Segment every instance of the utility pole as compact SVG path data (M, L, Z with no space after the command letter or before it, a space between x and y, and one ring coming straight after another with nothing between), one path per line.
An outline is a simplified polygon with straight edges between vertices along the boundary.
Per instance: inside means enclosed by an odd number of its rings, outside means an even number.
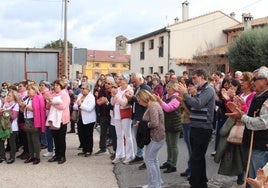
M68 0L65 0L64 19L64 74L66 75L67 79L69 79L68 68L68 44L67 40L68 42L67 37L67 6Z

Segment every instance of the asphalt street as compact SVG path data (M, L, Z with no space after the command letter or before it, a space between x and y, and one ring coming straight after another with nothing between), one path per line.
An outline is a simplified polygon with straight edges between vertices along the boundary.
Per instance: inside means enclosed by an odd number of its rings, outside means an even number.
M41 161L38 165L26 164L22 160L18 159L12 164L7 164L4 162L0 164L0 188L15 188L19 187L36 188L96 188L138 188L142 187L148 183L147 176L147 171L137 169L140 164L132 165L125 165L121 163L114 165L111 162L109 151L99 156L94 156L86 157L76 155L82 150L78 150L79 143L77 134L66 134L67 145L66 156L67 160L65 164L60 165L56 163L47 163L48 157L41 157ZM180 177L180 173L185 170L188 158L187 153L186 146L182 138L179 141L179 152L177 168L177 172L167 174L161 173L164 184L163 187L172 188L185 188L189 187L189 184L185 177ZM217 174L218 166L213 160L213 157L209 154L213 151L214 145L214 140L213 138L209 145L206 157L207 161L207 176L209 180L209 188L230 188L235 181L236 177L230 177L222 176ZM166 145L160 150L159 159L161 165L166 159ZM99 136L98 131L94 130L94 152L98 151L98 146ZM46 152L46 150L42 150L41 155ZM7 152L6 157L10 156ZM22 151L20 150L17 155Z
M147 170L139 170L138 168L140 164L130 165L125 165L120 163L115 165L114 171L118 182L118 186L122 188L139 188L144 186L148 184L147 175ZM180 173L184 171L187 165L188 155L186 147L183 138L180 137L178 146L179 150L178 162L177 167L177 172L166 174L161 169L161 174L163 182L164 182L163 187L176 188L190 188L189 184L185 177L180 177ZM214 139L215 135L214 134L211 141L209 144L208 150L206 155L207 171L207 176L209 180L208 185L209 188L229 188L236 182L236 177L230 177L224 176L217 174L219 165L214 162L211 153L214 149L214 143L215 145ZM159 157L160 164L164 163L166 159L166 145L160 150Z

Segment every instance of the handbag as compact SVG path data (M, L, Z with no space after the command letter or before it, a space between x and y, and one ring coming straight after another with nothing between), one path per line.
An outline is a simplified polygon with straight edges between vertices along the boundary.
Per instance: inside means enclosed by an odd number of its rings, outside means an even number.
M228 134L227 140L229 143L241 145L243 140L243 137L245 126L241 121L237 121L233 126L230 131L229 136Z
M34 119L32 118L28 118L30 119L25 119L24 127L24 131L27 132L31 132L31 133L40 131L37 129L39 128L35 128L33 123Z
M73 110L71 114L71 120L77 123L78 121L79 115L79 111L77 110Z
M131 108L120 109L120 115L121 119L133 118L132 117L132 108L130 107Z

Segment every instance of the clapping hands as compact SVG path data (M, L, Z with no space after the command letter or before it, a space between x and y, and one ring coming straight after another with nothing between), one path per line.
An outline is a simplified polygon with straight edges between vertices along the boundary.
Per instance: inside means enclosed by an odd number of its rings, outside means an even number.
M262 169L258 169L257 173L257 177L255 179L249 178L246 179L247 183L250 184L251 187L254 188L268 188L268 178L265 174L264 170Z

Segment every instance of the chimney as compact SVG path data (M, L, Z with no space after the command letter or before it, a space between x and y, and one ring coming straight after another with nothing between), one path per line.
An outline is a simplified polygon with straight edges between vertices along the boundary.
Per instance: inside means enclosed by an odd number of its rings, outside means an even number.
M231 14L230 12L230 18L231 16L234 20L235 18L235 13L233 11Z
M178 23L179 22L179 18L177 17L174 19L174 23Z
M182 3L182 21L185 21L189 19L189 5L188 7L189 3L187 0L186 1Z
M242 22L244 23L244 31L252 29L251 28L251 21L253 18L250 13L247 14L245 13L242 14L242 20L243 18Z

